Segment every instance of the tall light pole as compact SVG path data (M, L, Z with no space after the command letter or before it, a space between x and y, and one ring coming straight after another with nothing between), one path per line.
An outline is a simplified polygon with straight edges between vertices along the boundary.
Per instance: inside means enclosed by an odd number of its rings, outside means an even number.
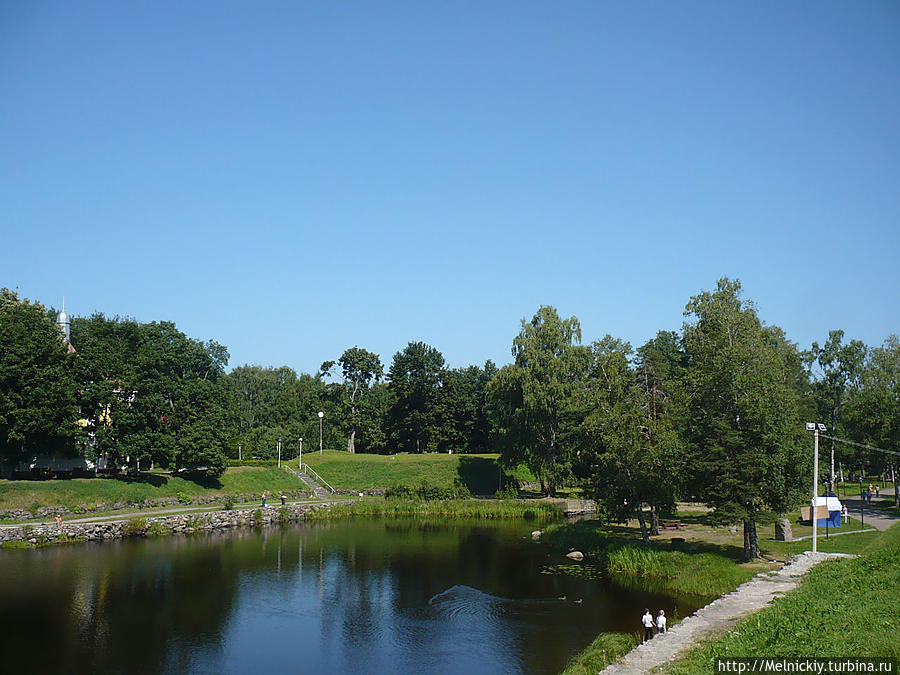
M299 446L298 467L298 471L302 472L302 446L303 440L301 436L299 439Z
M814 432L814 456L813 481L811 511L812 531L812 552L817 553L817 512L818 490L818 451L819 431L826 432L826 426L821 423L806 422L806 430ZM827 510L827 495L826 497L826 512Z
M279 436L277 445L278 455L278 466L280 469L281 465L281 450L282 444L281 439Z
M323 424L324 412L318 411L318 416L320 424L320 455L322 454L323 448Z

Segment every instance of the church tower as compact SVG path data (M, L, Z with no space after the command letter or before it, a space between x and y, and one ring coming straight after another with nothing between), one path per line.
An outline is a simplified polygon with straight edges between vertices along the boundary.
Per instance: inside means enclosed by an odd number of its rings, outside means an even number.
M57 317L57 324L62 330L64 334L64 342L68 345L70 341L70 320L65 310L65 298L63 298L63 306Z

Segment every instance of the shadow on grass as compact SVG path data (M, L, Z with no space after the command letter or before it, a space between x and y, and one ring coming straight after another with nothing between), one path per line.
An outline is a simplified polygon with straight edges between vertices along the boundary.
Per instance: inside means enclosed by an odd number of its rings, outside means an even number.
M500 468L496 460L480 457L460 456L458 468L458 476L472 495L486 495L496 493L500 486L501 482L504 487L514 481L513 477Z

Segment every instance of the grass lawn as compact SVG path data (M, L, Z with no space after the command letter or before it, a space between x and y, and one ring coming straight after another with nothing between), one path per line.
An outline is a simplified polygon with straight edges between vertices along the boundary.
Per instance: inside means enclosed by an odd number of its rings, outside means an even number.
M517 518L532 519L557 519L562 517L562 512L547 501L535 502L515 500L477 499L439 501L423 501L371 498L348 505L341 505L307 514L307 520L332 520L362 516L383 518L400 517L417 517L495 519Z
M136 477L31 481L27 480L15 481L0 480L0 510L23 509L35 510L42 506L87 507L118 502L137 504L154 499L176 497L181 493L191 498L203 496L223 496L241 494L260 493L264 490L274 493L280 490L295 490L303 487L302 481L278 467L234 467L229 469L218 479L200 482L162 473L146 473Z
M432 485L451 487L456 480L461 480L473 495L495 494L501 481L497 454L470 455L446 454L412 454L402 453L394 455L351 454L341 451L325 451L322 455L317 452L304 453L303 460L325 480L338 490L361 491L367 489L386 489L396 485L417 487L426 481ZM504 472L502 480L504 485L510 480L511 475Z
M731 631L695 647L668 667L664 672L674 674L714 673L714 658L721 657L780 656L853 657L885 657L900 658L900 642L897 638L897 607L900 584L900 524L887 531L873 536L856 558L830 561L816 567L797 589L741 622ZM867 535L839 537L843 539L859 539Z

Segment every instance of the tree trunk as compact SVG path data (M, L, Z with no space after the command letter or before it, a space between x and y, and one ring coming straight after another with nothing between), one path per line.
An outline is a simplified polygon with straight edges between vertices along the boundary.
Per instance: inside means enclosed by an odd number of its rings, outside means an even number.
M659 536L659 513L657 505L651 505L650 510L651 515L650 536Z
M650 543L649 535L647 526L642 507L642 504L639 500L637 508L637 516L641 530L642 544L649 545Z
M348 440L347 451L350 454L355 454L355 437L356 429L352 429Z
M743 520L744 544L744 550L743 552L745 561L751 561L759 556L759 548L757 531L755 521L751 520Z
M894 504L895 508L900 508L900 486L898 486L898 479L900 479L900 472L896 471L896 464L892 462L891 467L892 481L894 485Z

